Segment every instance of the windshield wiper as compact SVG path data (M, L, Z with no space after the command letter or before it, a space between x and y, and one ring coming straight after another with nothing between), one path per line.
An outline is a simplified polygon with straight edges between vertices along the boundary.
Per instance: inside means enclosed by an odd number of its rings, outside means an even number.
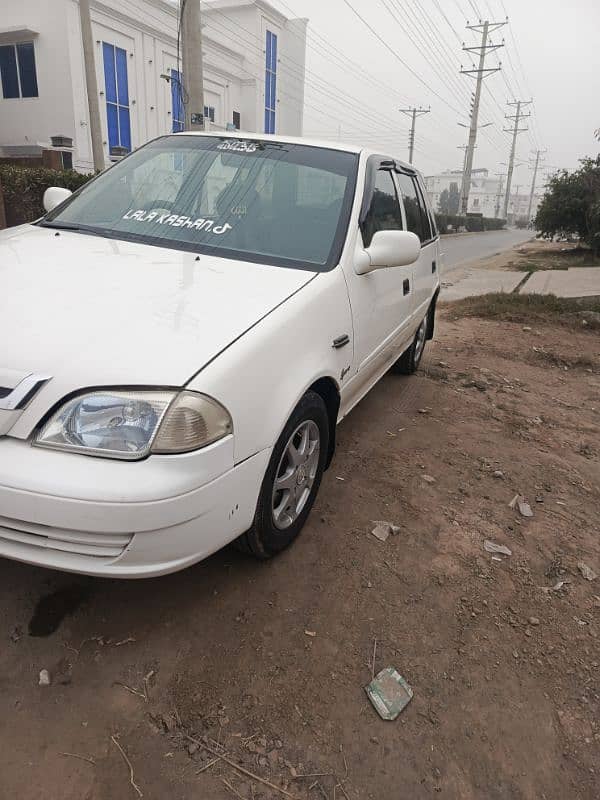
M39 221L38 225L42 227L58 230L72 231L85 233L94 236L106 236L110 235L110 229L100 228L84 225L79 225L72 223L53 222Z
M70 223L58 223L42 221L38 223L42 227L44 227L61 230L70 230L77 231L81 230L80 226Z

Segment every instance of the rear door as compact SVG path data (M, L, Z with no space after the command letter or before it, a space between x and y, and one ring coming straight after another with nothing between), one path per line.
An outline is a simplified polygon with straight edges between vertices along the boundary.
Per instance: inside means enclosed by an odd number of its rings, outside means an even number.
M405 213L407 229L418 235L421 242L421 249L419 259L413 266L414 310L416 321L420 322L426 313L434 293L437 282L437 275L439 256L438 249L437 231L432 223L422 190L416 175L399 169L396 176L401 195Z

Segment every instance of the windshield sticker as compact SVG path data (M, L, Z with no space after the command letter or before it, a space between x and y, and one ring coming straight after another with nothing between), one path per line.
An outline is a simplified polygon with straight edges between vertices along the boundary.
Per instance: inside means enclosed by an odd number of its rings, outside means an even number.
M232 151L244 153L255 153L258 149L258 143L244 140L240 140L233 139L224 142L217 146L218 150Z
M169 212L148 211L141 209L133 211L132 209L123 215L122 219L153 223L159 225L167 225L173 227L181 227L200 231L204 230L217 235L222 235L233 229L233 226L227 223L217 225L215 220L202 218L193 219L188 216L173 214Z

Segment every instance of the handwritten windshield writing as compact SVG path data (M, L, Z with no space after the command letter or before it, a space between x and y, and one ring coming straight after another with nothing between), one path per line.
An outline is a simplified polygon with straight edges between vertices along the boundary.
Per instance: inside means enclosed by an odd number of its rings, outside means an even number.
M234 227L227 223L217 225L215 220L211 219L201 218L194 219L188 216L173 214L169 212L149 211L142 209L128 211L122 218L128 220L134 220L138 222L146 222L174 227L181 227L201 231L207 231L217 235L221 235L226 233Z

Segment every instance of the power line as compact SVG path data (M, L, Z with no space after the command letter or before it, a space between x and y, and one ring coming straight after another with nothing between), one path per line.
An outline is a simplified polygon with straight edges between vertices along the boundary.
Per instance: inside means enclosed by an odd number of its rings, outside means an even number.
M461 117L462 113L450 104L447 100L424 81L422 77L405 62L398 54L380 35L370 24L354 7L348 0L342 0L361 22L395 58L400 63L422 84L445 104Z
M306 84L310 86L316 91L326 96L329 101L337 103L347 111L348 103L341 98L346 97L350 102L355 104L359 102L354 96L348 94L334 84L318 76L311 78L314 74L309 70L303 69L301 63L288 58L280 64L281 69L299 81L303 79L303 72L307 73L309 77L305 79ZM217 8L210 9L226 20L231 21L236 27L232 28L217 20L208 18L209 24L216 25L217 32L223 35L223 30L231 34L224 37L234 42L232 35L239 41L253 48L258 54L263 55L262 40L256 34L237 23ZM375 117L379 117L380 122L393 128L394 122L384 117L375 109L370 109ZM355 106L357 111L364 113L365 109L369 110L369 106L362 103ZM240 29L248 34L255 42L239 34ZM326 112L322 111L323 115L336 120L339 118L334 117ZM300 102L301 98L287 93L288 96ZM299 67L294 69L290 64ZM279 88L281 94L286 94Z

